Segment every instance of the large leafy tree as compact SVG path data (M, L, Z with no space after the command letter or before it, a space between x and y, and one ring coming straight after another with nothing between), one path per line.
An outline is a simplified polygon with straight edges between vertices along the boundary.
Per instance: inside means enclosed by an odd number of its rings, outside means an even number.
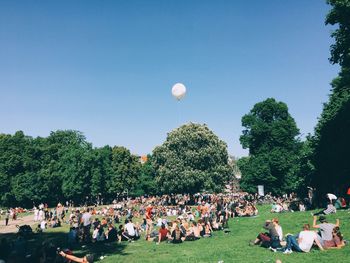
M256 186L261 184L265 186L266 190L276 194L280 194L297 190L302 180L298 175L299 167L298 161L301 145L298 139L299 131L294 120L289 114L287 105L272 98L269 98L264 101L256 104L250 112L242 117L243 134L240 139L242 146L249 149L249 157L244 158L238 162L239 167L242 173L241 185L242 189L251 192L256 192Z
M111 173L108 178L106 182L106 190L109 195L115 195L119 193L127 192L128 193L133 191L136 187L137 182L140 168L140 163L138 157L131 154L129 150L124 147L116 146L112 148L111 165Z
M205 125L191 123L182 126L169 133L164 143L153 150L152 163L156 171L156 179L161 191L167 193L193 193L205 190L218 192L222 191L225 184L231 174L231 170L228 164L228 156L226 143L222 141Z
M350 0L327 0L328 4L332 7L326 18L326 24L337 26L332 35L335 41L331 48L331 53L330 62L333 64L339 64L341 68L339 75L331 83L332 87L328 102L324 104L323 112L315 129L315 133L310 141L313 152L311 160L314 169L309 174L310 183L317 188L320 199L326 192L334 192L341 195L345 193L346 188L350 186L348 180L350 172L350 164L349 160L350 152L350 53Z
M46 149L49 167L48 175L52 181L56 183L57 186L61 185L61 189L56 189L57 191L62 193L65 199L71 199L75 201L81 201L83 197L90 195L91 162L92 157L91 153L92 149L91 144L87 142L85 137L81 132L69 130L65 131L59 131L61 130L51 133L49 137L47 138L48 144Z

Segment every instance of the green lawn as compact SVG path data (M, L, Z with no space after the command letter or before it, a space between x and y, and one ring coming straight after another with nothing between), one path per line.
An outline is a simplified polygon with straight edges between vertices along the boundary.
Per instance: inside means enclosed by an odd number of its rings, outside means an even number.
M242 218L230 219L229 225L232 233L215 232L212 238L203 239L193 242L185 242L179 245L163 243L157 245L153 242L147 242L142 239L133 243L124 242L121 244L113 244L110 246L103 244L93 244L75 251L76 254L93 253L98 257L102 255L106 257L101 262L111 263L116 262L214 262L222 261L227 262L275 262L277 258L284 262L336 262L340 263L350 262L350 245L340 250L335 250L321 251L314 249L309 253L294 253L290 255L285 255L279 252L275 253L263 248L256 246L252 247L248 245L248 241L255 238L258 232L262 231L261 226L265 220L277 216L280 220L284 233L296 233L300 231L303 224L308 223L312 224L312 217L309 212L301 212L278 214L271 214L269 211L270 206L259 207L259 216L254 218ZM335 222L335 218L341 219L341 229L347 240L350 236L350 213L347 211L339 211L336 215L328 216L329 222ZM54 239L64 247L65 233L69 230L66 226L62 232L63 228L57 229L50 229L40 237L35 238L38 242L46 238Z

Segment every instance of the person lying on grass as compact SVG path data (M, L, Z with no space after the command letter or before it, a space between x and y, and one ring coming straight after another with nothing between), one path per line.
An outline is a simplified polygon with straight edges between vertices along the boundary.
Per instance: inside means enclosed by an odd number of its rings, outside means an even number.
M85 256L82 258L77 257L72 255L66 254L65 252L61 251L59 253L62 257L71 262L89 263L92 263L94 260L93 255L89 254Z

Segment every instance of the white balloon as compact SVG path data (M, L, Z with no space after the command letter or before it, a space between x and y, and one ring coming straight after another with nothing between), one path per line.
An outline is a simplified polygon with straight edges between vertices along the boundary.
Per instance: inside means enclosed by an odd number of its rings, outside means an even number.
M172 88L172 95L178 100L180 100L184 97L186 93L186 87L181 83L176 83Z

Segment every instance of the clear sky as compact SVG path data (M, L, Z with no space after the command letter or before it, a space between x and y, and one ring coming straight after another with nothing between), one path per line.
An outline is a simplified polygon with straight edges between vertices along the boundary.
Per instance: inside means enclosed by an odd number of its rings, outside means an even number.
M0 1L0 133L13 133L19 129L32 136L48 136L50 131L60 129L73 129L81 131L96 148L107 144L125 146L136 154L147 154L164 141L168 132L184 123L190 122L204 123L228 144L229 153L235 156L244 156L248 152L242 149L238 139L242 131L241 118L258 102L271 96L286 103L302 134L312 133L330 89L329 82L337 75L338 67L328 64L329 46L333 41L330 37L331 27L323 25L329 7L321 0L270 1L222 0L217 1L189 0L135 1L131 0L99 1L4 1ZM178 82L185 83L188 92L185 98L178 103L171 95L171 86Z

